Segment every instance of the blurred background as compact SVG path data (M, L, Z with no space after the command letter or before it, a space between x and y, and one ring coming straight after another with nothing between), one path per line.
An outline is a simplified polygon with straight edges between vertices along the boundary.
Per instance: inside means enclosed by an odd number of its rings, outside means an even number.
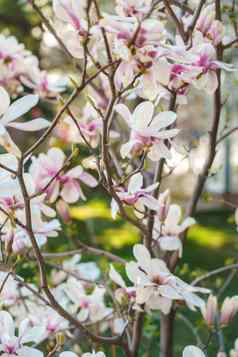
M238 237L236 225L234 219L234 209L238 203L238 131L220 143L216 159L206 185L206 189L201 200L196 218L197 224L190 229L187 245L178 269L181 277L189 281L208 271L224 265L238 261ZM179 111L179 126L182 130L178 140L184 149L176 154L174 160L167 166L167 173L173 167L173 174L166 179L163 186L172 188L173 199L184 207L191 195L196 177L203 165L207 150L207 132L211 124L212 112L212 99L205 96L200 92L195 91L190 94L190 105L182 106ZM112 221L110 211L110 202L100 190L86 193L89 198L87 202L76 205L71 211L73 222L66 226L59 243L51 239L49 249L62 251L69 246L74 247L74 240L80 239L113 251L126 258L131 258L131 245L138 242L140 238L136 229L119 219ZM64 73L72 74L73 69L52 35L44 29L39 17L24 0L0 0L0 32L6 35L13 35L29 49L40 58L41 67L57 75ZM224 82L224 106L220 137L229 129L238 126L238 72L233 72L222 78ZM156 356L157 345L159 330L159 319L156 314L149 318L146 327L146 337L148 334L144 356ZM224 298L223 286L226 281L227 287L225 295L232 295L237 294L237 275L234 271L231 276L229 274L219 276L208 283L220 297ZM176 348L179 353L182 346L188 343L196 342L195 337L191 335L182 313L176 326ZM46 17L51 17L51 2L47 0L36 0ZM228 329L225 333L225 340L229 347L238 336L237 329ZM238 63L238 49L233 49L226 54L225 61ZM112 0L99 0L105 8L113 7ZM50 116L53 116L52 106L41 109ZM188 318L192 321L201 315L191 313ZM199 330L206 335L202 320L199 323ZM69 242L68 237L72 237Z

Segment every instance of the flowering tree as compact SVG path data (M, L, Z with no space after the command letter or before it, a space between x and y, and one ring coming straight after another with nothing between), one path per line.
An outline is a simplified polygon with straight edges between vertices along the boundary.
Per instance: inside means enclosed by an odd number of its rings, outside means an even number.
M145 319L149 316L159 316L160 357L172 357L174 348L173 333L176 316L182 306L193 311L194 316L202 315L211 336L220 334L223 328L231 323L238 309L238 296L227 297L220 308L216 296L202 284L211 276L237 268L237 264L227 265L187 283L180 278L179 263L186 248L186 239L189 228L195 223L194 216L207 179L210 174L220 143L238 128L227 129L220 135L221 117L224 100L222 94L223 77L226 73L236 71L236 66L224 60L225 55L237 42L237 25L233 19L234 35L227 15L235 13L235 1L224 10L220 0L187 2L163 0L116 0L114 13L104 13L98 0L53 0L53 19L48 19L34 0L29 0L28 4L40 17L46 31L50 32L75 67L74 78L56 80L40 68L38 59L13 37L0 34L0 147L0 208L1 252L0 295L3 308L0 314L0 356L48 356L74 357L79 355L96 357L124 355L130 357L139 356L143 343ZM56 237L71 224L70 205L87 199L85 191L103 190L111 201L111 216L116 220L119 216L140 233L141 241L131 248L134 257L130 260L76 240L77 249L52 252L47 251L48 241ZM199 173L185 215L179 205L171 202L170 189L162 190L161 186L166 176L173 174L172 160L174 155L185 151L177 140L182 130L178 125L178 112L181 106L193 105L193 100L189 93L194 90L201 91L213 99L213 115L206 158ZM205 357L212 338L205 342L198 337L198 346L186 346L178 355L186 357ZM17 145L11 128L26 132L40 132L35 141ZM46 118L35 107L39 102L48 103L56 110L55 116ZM102 269L93 261L80 262L88 254L106 258L107 264ZM25 277L21 268L27 260L32 262L34 278ZM225 356L225 345L220 342L217 352L219 357ZM230 356L238 356L238 347L236 342ZM17 121L30 112L34 118ZM78 101L78 113L72 109L73 101ZM194 334L195 327L186 320ZM53 264L54 259L60 259L60 264Z

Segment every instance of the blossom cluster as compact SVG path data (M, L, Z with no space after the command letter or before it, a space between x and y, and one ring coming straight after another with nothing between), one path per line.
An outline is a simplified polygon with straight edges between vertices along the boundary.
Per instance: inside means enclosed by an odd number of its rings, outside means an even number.
M53 0L53 18L45 22L53 28L52 33L75 64L71 96L64 93L68 82L64 76L55 82L47 72L40 69L39 60L12 36L0 35L0 244L1 249L0 282L0 357L42 357L47 349L49 357L56 353L61 357L105 357L104 345L120 346L129 357L137 357L138 339L143 333L144 315L159 314L161 331L164 321L183 307L195 313L198 309L208 328L214 333L231 324L238 310L238 296L226 297L220 309L216 295L209 288L196 285L196 280L190 284L181 278L181 271L175 268L183 257L187 232L196 222L193 217L216 154L216 147L221 107L221 74L236 71L236 67L223 59L225 29L215 1L201 2L194 10L177 2L146 0L116 0L114 13L102 12L98 0ZM195 91L215 98L215 123L212 128L208 157L187 211L175 201L170 188L164 183L174 157L184 150L178 140L184 130L178 126L180 105L193 104L190 95ZM141 240L131 248L134 257L130 261L100 248L90 245L79 229L72 224L71 205L84 205L96 190L107 194L113 222L120 217L135 227ZM54 118L35 117L31 112L38 104L50 100L55 114ZM179 353L185 357L204 357L206 347L190 345ZM18 266L25 263L35 273L34 280L26 277ZM106 258L101 264L87 258L87 254ZM86 353L84 337L97 347ZM18 139L22 132L33 133L31 137L24 136L24 146ZM50 237L60 247L59 251L52 250ZM238 356L236 341L230 356ZM162 350L162 357L171 356L170 352ZM203 297L210 293L206 303ZM32 142L36 132L39 136ZM62 235L67 240L62 244Z

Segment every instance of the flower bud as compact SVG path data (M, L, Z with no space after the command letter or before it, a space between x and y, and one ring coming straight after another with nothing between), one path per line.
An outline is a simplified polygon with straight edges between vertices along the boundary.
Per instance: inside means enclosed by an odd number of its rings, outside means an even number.
M218 352L217 355L217 357L227 357L227 354L224 352Z
M60 199L57 203L56 206L57 211L60 216L65 224L71 221L70 213L68 204L64 201Z
M230 324L238 310L238 296L236 296L229 298L228 296L224 301L221 309L220 320L219 322L221 326L225 326Z
M216 296L210 295L207 301L206 305L204 305L201 309L202 314L204 319L209 327L210 327L214 326L218 312L218 305Z

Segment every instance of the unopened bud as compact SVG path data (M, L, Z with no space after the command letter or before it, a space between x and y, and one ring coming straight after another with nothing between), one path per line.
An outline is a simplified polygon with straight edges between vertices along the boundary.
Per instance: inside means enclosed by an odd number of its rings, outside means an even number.
M67 223L71 221L71 219L69 207L67 203L61 199L57 202L56 207L58 213L62 219L64 223Z
M229 298L228 296L224 301L221 309L220 320L220 322L219 320L221 326L225 326L229 325L232 321L234 317L238 310L238 296L236 296Z
M215 325L216 319L218 315L218 305L216 296L210 295L207 301L206 305L203 306L201 310L203 317L209 327L211 327Z

